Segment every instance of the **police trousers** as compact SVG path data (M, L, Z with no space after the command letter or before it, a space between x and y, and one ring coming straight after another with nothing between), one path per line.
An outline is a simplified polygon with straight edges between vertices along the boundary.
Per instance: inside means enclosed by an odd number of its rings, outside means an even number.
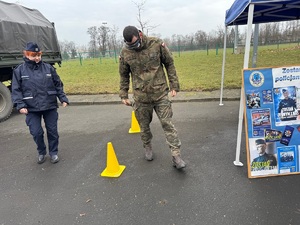
M180 151L181 141L179 140L177 131L174 126L172 122L172 118L173 114L171 102L167 95L160 100L147 103L143 103L135 101L133 104L134 109L136 118L140 126L141 133L141 139L143 143L144 147L149 144L150 144L153 136L150 128L150 124L153 118L153 110L157 114L165 134L166 141L170 148L172 156L180 155Z
M37 150L39 155L45 155L47 154L46 147L44 140L44 131L42 127L42 118L43 118L45 125L45 126L47 133L48 144L49 150L49 154L50 156L55 155L57 155L58 151L58 147L59 139L57 123L58 119L58 113L56 108L54 109L36 112L29 112L26 116L26 123L29 128L31 134L37 146Z

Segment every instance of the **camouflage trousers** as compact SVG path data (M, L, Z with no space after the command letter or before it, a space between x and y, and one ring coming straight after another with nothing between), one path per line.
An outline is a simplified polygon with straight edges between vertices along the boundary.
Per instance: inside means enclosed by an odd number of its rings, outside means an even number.
M144 147L149 144L150 144L153 136L150 128L150 124L153 118L153 110L157 114L165 134L166 141L170 148L172 156L180 155L180 149L181 143L178 137L178 134L172 122L172 118L173 114L171 102L167 95L166 96L157 101L155 101L148 103L143 103L135 101L133 104L134 112L135 110L135 115L140 126L141 132L141 139L143 143Z

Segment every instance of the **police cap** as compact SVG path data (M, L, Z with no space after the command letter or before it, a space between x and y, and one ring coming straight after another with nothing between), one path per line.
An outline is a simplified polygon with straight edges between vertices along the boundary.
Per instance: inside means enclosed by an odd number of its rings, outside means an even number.
M265 144L266 144L265 140L263 139L257 139L255 142L256 145Z
M39 47L36 43L32 42L28 42L25 47L25 51L36 52L40 52L41 51Z

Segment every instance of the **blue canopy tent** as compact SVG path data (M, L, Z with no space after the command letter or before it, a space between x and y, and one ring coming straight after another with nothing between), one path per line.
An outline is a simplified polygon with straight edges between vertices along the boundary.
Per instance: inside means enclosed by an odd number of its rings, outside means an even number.
M246 40L244 60L244 64L243 68L247 69L248 67L250 51L250 46L252 31L252 25L261 23L276 22L295 20L300 19L300 0L235 0L231 7L226 11L225 22L225 34L224 43L223 60L222 71L221 88L220 105L222 105L224 74L226 52L226 48L227 26L238 25L247 25L247 35ZM237 166L244 166L240 161L240 154L241 136L243 116L244 103L243 99L243 87L241 93L239 115L238 133L237 140L236 153L236 157L234 163Z
M231 7L231 8L226 11L225 26L238 25L243 25L248 24L248 17L249 7L251 3L255 6L253 14L253 24L261 23L274 22L286 21L299 19L300 7L300 0L236 0Z

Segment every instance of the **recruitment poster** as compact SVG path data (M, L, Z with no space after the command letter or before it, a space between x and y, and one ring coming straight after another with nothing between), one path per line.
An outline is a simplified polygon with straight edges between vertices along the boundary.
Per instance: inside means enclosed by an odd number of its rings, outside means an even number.
M261 177L286 175L297 174L300 172L300 66L290 66L292 67L268 68L257 68L247 69L243 71L243 82L245 94L245 121L247 146L248 166L248 177L252 178Z

